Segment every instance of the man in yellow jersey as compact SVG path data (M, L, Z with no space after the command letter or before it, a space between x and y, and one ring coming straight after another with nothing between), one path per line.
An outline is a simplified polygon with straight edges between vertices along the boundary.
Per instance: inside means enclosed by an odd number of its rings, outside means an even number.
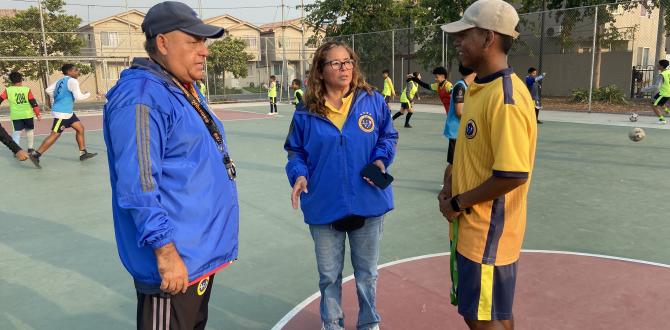
M661 71L660 73L658 85L659 87L659 91L653 98L653 110L659 119L658 124L665 124L667 123L660 109L662 106L666 113L670 114L670 110L668 110L666 104L670 96L670 68L667 68L670 66L670 62L664 59L659 61L659 65L658 69Z
M274 115L278 113L277 108L277 89L276 76L271 74L268 89L268 97L270 101L270 110L269 115Z
M533 101L525 84L508 66L507 55L519 33L515 30L519 20L517 12L510 4L501 0L478 0L466 9L461 20L445 25L441 29L450 34L462 65L476 71L477 78L467 90L457 141L453 166L445 177L443 189L438 196L441 212L451 223L451 237L455 245L454 260L457 267L452 269L455 296L454 301L470 329L501 329L510 330L514 328L512 309L516 281L517 265L525 231L527 194L534 162L537 130Z
M384 83L382 94L384 97L387 107L392 98L396 96L396 93L391 79L389 76L389 71L390 70L386 69L382 72L383 75Z
M34 116L41 120L41 116L39 107L29 87L23 85L23 76L18 72L12 72L8 75L12 85L8 87L0 95L0 103L5 100L9 100L10 114L10 120L12 121L13 131L12 137L16 144L20 145L21 132L25 131L28 141L28 153L34 152Z

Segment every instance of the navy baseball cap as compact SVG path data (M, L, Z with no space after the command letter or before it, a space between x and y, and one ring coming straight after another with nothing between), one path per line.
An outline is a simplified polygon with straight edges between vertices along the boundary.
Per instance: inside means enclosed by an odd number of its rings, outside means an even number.
M184 3L173 1L166 1L152 6L147 13L141 26L144 33L147 39L153 38L160 34L178 30L194 36L208 38L220 38L224 33L224 28L206 24L198 17L196 12L190 7Z

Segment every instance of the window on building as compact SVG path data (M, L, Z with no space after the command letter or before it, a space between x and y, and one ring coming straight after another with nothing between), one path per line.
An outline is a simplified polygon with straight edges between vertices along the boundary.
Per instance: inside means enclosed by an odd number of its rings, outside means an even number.
M646 17L650 16L651 13L650 12L645 6L640 6L641 11L640 12L640 16L642 17Z
M101 32L101 43L102 47L117 47L119 42L118 37L118 33L116 32Z
M282 68L283 70L282 62L277 62L273 63L273 73L276 75L282 75Z
M637 50L637 54L636 65L638 66L645 67L649 65L649 56L650 48L642 47L638 47Z
M244 37L243 39L247 47L252 48L257 48L257 39L254 37Z

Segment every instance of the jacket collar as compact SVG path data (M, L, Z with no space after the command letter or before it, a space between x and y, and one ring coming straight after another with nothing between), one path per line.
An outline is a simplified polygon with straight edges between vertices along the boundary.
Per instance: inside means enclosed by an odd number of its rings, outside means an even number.
M170 75L156 62L149 58L135 58L130 68L132 70L140 70L145 71L153 76L168 86L175 88L181 92L181 90L175 83Z

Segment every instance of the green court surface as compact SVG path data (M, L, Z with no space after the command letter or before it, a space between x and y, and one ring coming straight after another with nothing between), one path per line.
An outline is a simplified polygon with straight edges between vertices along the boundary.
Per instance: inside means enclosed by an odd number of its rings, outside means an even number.
M73 134L67 134L42 158L43 170L15 161L4 147L0 156L2 195L0 202L0 329L130 329L135 327L136 298L131 279L119 261L113 232L108 171L101 131L87 132L88 150L101 153L99 157L80 164ZM647 138L638 144L627 140L628 127L549 122L539 127L538 150L529 201L528 223L524 248L584 252L630 258L670 264L670 246L667 207L670 182L667 177L670 166L670 130L646 129ZM209 329L269 329L296 305L318 290L312 241L299 211L291 209L289 199L290 190L284 171L286 156L282 146L291 118L290 106L280 106L281 117L225 122L228 141L237 166L241 213L239 262L216 275L210 308ZM399 127L400 137L396 161L389 171L397 178L394 184L396 209L386 216L380 264L396 260L448 250L448 225L438 212L436 199L445 164L447 143L442 136L444 114L416 113L412 119L413 129ZM243 109L259 113L268 111L264 106ZM344 276L352 274L348 259Z

